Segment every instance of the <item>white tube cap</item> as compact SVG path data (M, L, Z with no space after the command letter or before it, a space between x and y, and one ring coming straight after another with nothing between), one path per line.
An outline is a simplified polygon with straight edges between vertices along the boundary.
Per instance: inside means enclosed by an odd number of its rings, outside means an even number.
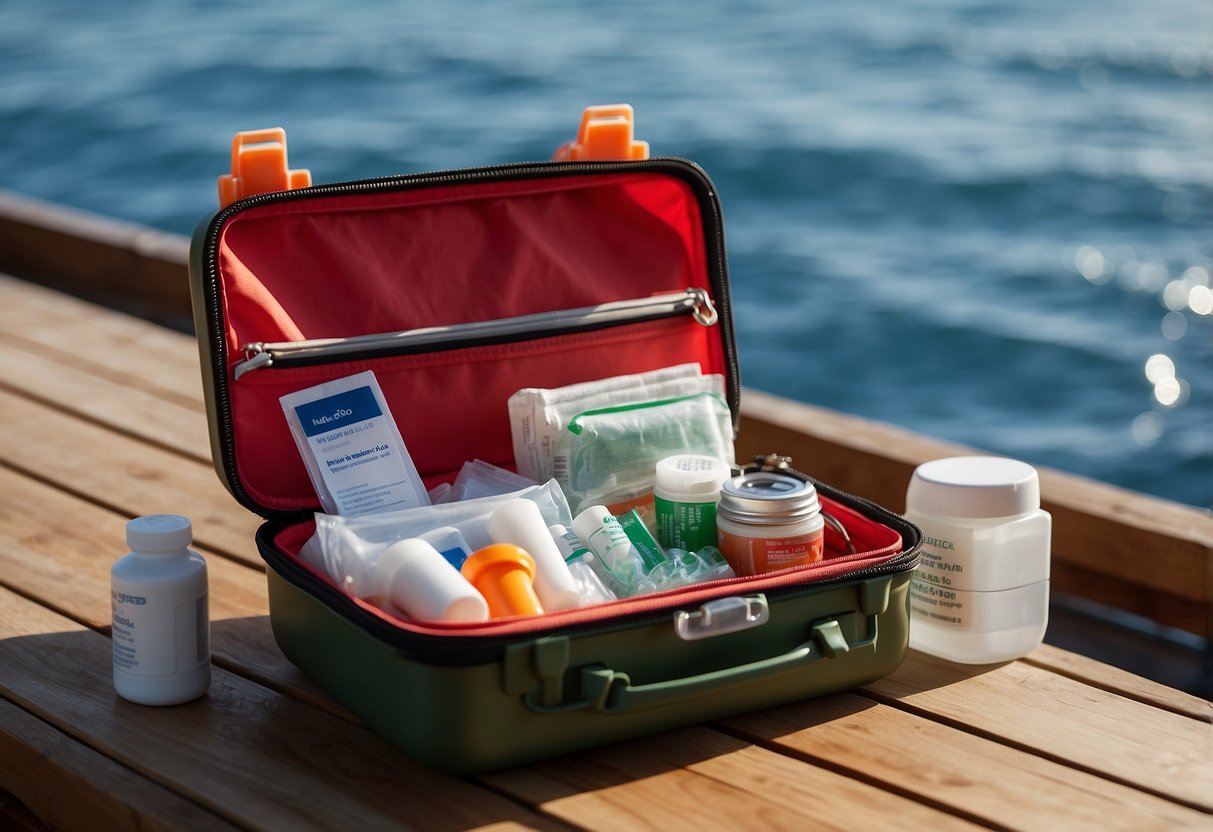
M1037 471L1030 464L1007 458L985 456L969 456L939 459L924 463L915 470L907 490L907 508L939 517L978 518L1012 517L1029 513L1040 508L1040 491Z
M424 620L478 622L489 618L488 604L472 585L428 542L413 538L397 542L383 552L374 570L374 583L378 594L412 617Z

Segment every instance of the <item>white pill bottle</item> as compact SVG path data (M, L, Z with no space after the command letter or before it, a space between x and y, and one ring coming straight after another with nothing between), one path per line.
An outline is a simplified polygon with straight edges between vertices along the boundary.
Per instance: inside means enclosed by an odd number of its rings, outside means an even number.
M202 556L188 549L193 540L190 519L176 515L149 515L129 521L125 531L130 552L115 563L111 570L113 677L116 692L126 700L149 705L172 705L190 701L205 694L210 684L210 652L207 568Z
M1040 645L1047 628L1051 540L1051 516L1040 507L1039 477L1033 466L1011 459L983 456L938 459L918 466L907 488L906 518L920 527L924 535L921 560L910 587L909 647L953 661L968 664L994 663L1022 657Z

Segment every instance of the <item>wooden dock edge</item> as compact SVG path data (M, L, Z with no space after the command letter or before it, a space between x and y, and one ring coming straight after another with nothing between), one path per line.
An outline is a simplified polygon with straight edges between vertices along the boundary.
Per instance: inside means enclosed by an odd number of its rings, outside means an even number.
M1102 603L1206 638L1213 636L1213 517L1209 512L1042 467L1041 471L1044 506L1054 517L1052 589ZM0 191L0 271L183 330L189 330L191 317L187 272L188 238ZM742 425L737 447L739 458L772 451L792 456L798 466L831 483L899 511L903 509L905 488L913 469L922 461L976 450L879 423L746 388L743 394Z
M190 239L186 237L88 213L0 190L0 272L19 277L113 308L178 329L189 329L193 324L186 272Z

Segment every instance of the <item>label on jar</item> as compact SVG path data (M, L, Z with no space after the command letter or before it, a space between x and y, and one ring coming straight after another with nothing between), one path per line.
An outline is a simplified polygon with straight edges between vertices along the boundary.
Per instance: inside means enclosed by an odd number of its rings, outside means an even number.
M734 534L718 527L719 549L738 575L752 575L820 561L824 554L824 536L821 528L809 534L784 537L753 537Z
M952 540L926 536L920 554L920 564L909 587L911 613L940 626L969 627L972 623L972 615L969 593L959 588L965 584L963 563L955 557L957 546Z

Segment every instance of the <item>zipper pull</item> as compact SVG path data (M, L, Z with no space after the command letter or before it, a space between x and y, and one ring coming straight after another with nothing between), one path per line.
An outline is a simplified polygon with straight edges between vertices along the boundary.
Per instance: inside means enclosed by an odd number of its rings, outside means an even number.
M687 290L688 294L693 299L693 318L703 326L714 326L718 320L718 313L706 290L701 288L692 288Z
M262 343L252 343L243 347L247 357L235 365L233 372L234 380L238 380L246 373L259 368L272 366L273 360L273 354L265 349Z

